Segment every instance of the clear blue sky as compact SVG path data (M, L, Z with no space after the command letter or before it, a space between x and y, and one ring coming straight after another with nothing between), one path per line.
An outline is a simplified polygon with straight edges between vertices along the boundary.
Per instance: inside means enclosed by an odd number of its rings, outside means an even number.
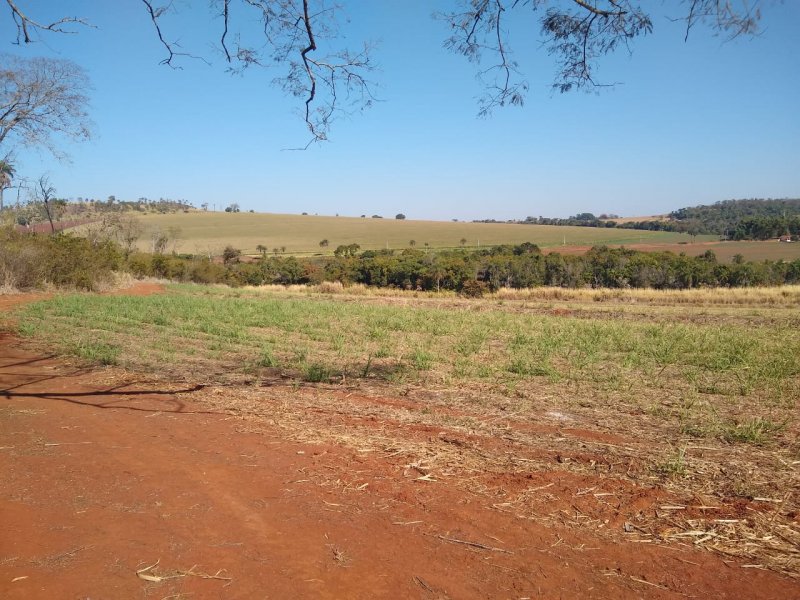
M269 85L274 72L253 70L242 76L230 76L211 45L218 37L218 23L206 16L207 1L181 3L200 7L170 19L165 36L210 59L214 65L184 59L181 71L158 65L163 53L139 0L41 1L30 10L43 20L64 14L85 16L97 27L69 36L47 35L34 45L13 46L14 25L4 12L0 24L0 51L12 54L62 56L84 66L93 84L90 113L95 124L93 141L65 147L73 161L62 164L43 153L16 151L19 173L32 179L47 171L60 197L184 198L197 205L239 203L242 208L265 212L360 215L405 213L410 218L440 219L523 218L529 215L562 216L583 212L647 215L730 198L761 197L800 197L800 35L800 1L766 3L762 36L728 42L699 27L684 44L682 27L667 20L663 3L653 2L655 33L635 42L632 56L624 52L599 63L599 80L624 83L600 94L550 92L555 65L541 47L537 25L514 24L510 38L531 88L524 108L498 109L489 119L477 119L476 97L482 92L471 65L441 48L448 31L430 13L448 3L416 0L343 0L349 17L348 38L376 39L380 103L364 114L334 124L330 141L302 152L284 151L304 144L308 136L295 112L299 104Z

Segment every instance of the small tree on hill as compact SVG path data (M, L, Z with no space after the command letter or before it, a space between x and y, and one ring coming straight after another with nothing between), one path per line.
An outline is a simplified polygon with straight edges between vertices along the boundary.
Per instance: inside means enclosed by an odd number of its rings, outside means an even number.
M404 214L400 213L398 214L397 214L395 218L398 220L405 220L406 218L406 216Z
M51 227L51 232L55 234L55 228L53 220L53 211L51 202L54 200L56 190L50 183L47 176L43 176L38 179L35 195L37 200L42 202L43 204L46 215Z

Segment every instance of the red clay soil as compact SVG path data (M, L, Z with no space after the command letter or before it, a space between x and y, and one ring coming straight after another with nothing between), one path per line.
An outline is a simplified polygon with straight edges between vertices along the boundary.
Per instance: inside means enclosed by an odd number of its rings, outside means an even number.
M334 445L299 444L288 440L279 429L259 424L259 433L244 430L245 423L190 399L194 386L165 391L130 380L129 385L109 387L104 369L80 369L56 357L37 355L23 349L13 334L0 335L0 599L102 598L686 598L799 598L798 581L683 545L662 546L609 540L592 532L542 523L491 509L461 487L406 478L384 458Z

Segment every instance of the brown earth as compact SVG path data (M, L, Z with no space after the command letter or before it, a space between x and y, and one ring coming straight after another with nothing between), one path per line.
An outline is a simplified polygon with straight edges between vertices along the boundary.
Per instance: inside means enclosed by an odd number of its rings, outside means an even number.
M158 385L117 369L86 368L26 350L15 336L0 332L0 597L5 598L495 598L800 598L799 581L683 544L656 545L641 537L625 538L629 516L656 503L673 503L666 491L605 475L531 469L526 473L479 474L469 481L429 476L424 468L391 457L330 442L299 442L271 420L247 421L214 408L205 389L190 383ZM491 445L513 449L513 440L472 437L401 422L380 422L396 437L487 451ZM565 515L563 522L517 514L511 502L486 502L486 487L514 495L538 496ZM626 439L576 427L560 428L560 434L576 442L569 459L558 453L549 459L602 464L603 455L586 451L581 439L624 445ZM347 402L401 409L411 400L328 393L340 409ZM321 409L304 417L355 427L354 416ZM0 299L0 311L26 299L18 296ZM583 516L592 526L572 526L575 515ZM263 388L265 406L274 390ZM547 425L529 424L545 432ZM213 392L225 396L226 387Z

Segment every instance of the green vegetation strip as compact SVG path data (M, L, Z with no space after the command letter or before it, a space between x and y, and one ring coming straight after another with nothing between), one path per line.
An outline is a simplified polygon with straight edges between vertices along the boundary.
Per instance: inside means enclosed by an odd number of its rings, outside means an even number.
M20 333L41 339L65 352L102 364L119 364L133 369L186 375L206 380L231 380L273 375L276 368L294 378L310 381L369 378L395 383L424 382L453 387L469 382L487 382L512 387L534 381L568 384L630 396L643 391L666 390L685 399L701 394L751 398L773 406L792 404L797 398L797 377L800 372L800 333L777 324L746 327L740 324L654 323L610 316L590 320L506 310L495 304L477 302L457 308L360 303L322 296L284 297L252 291L175 285L168 294L145 297L69 295L33 304L23 310L19 325Z

